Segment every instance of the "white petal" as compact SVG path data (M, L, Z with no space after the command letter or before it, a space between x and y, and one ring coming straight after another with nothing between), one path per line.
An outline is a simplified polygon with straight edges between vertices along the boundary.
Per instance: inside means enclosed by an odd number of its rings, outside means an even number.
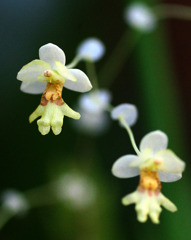
M135 28L144 32L148 32L154 29L156 25L156 17L150 8L146 5L142 3L135 3L130 6L127 7L125 11L125 20L131 27Z
M105 52L105 47L101 41L96 38L90 38L82 42L79 46L77 50L77 54L81 56L90 58L91 60L95 61L99 60L104 54Z
M99 114L105 110L108 104L111 100L111 96L110 92L106 90L101 89L99 90L93 91L89 93L81 95L79 99L79 107L81 108L88 113L90 113Z
M140 145L140 150L141 152L145 150L143 149L150 149L155 153L159 151L167 148L168 140L168 138L166 134L161 131L157 130L159 131L154 131L149 133L142 138Z
M50 69L50 65L47 63L43 61L39 60L33 60L33 61L22 67L22 69L18 72L17 79L24 82L34 82L38 80L39 79L37 79L39 75L43 74L44 71Z
M161 182L172 182L177 181L182 178L182 174L180 173L181 174L170 173L166 172L158 171L158 174Z
M20 89L22 91L26 93L35 94L40 94L44 92L47 84L46 82L42 83L42 82L37 81L35 82L22 82Z
M76 77L70 72L66 66L65 66L60 62L56 61L55 64L54 70L55 70L62 76L67 80L70 80L75 82L76 81L77 81Z
M86 92L90 90L91 90L92 86L86 74L80 70L76 69L69 69L69 72L72 73L77 80L76 82L68 81L66 78L66 81L64 85L64 87L65 87L71 90L79 92Z
M131 126L136 122L138 116L138 112L136 106L131 104L120 104L120 105L116 107L112 110L111 115L112 119L116 120L117 119L121 117L123 117L128 125Z
M131 167L130 165L133 161L137 159L138 157L134 155L125 155L120 158L113 164L112 169L112 174L117 177L122 178L129 178L133 177L138 176L140 172L138 167Z
M47 44L42 46L39 50L39 58L44 61L50 64L53 69L54 67L54 65L56 61L58 61L62 63L64 66L65 64L65 55L62 49L57 46L57 45L50 43Z
M154 157L159 164L158 169L161 171L163 171L171 173L182 173L185 167L185 163L179 158L170 150L163 150L159 152L154 156Z

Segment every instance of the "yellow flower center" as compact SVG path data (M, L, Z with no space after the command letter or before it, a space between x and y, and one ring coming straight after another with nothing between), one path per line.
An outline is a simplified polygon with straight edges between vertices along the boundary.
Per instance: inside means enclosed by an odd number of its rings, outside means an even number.
M42 96L41 100L41 104L42 106L46 106L47 105L49 101L53 103L55 103L55 104L60 106L64 104L64 102L62 98L62 92L63 84L61 83L47 83L47 86Z
M155 193L159 193L161 189L161 184L157 171L141 170L140 175L140 180L138 188L138 190L143 191L148 190L150 193L150 191L154 191Z

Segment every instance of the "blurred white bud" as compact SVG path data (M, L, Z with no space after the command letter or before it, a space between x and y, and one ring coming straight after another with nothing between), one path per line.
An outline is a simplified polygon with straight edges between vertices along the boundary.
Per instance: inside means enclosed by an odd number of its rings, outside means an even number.
M81 114L81 118L78 121L74 122L76 128L81 131L92 135L98 135L104 132L109 126L109 120L110 120L106 111L111 100L111 94L106 90L100 89L102 90L97 90L87 94L83 94L79 99L78 105L78 109Z
M149 32L153 30L155 28L157 20L156 17L150 8L146 5L142 3L133 3L125 9L124 18L125 18L125 22L135 29L145 32Z
M97 61L104 55L105 51L105 47L104 45L99 39L95 38L89 38L85 40L79 45L79 46L77 50L77 54L83 57L85 57L89 58L93 61Z
M120 117L124 118L124 119L129 126L130 126L134 125L136 121L138 116L138 112L136 106L131 104L121 104L119 105L112 110L111 114L111 118L115 120L119 119Z
M54 192L57 198L58 199L67 203L66 205L69 206L74 209L82 209L88 207L93 204L96 198L96 188L94 184L91 179L87 176L83 174L75 172L68 172L59 179L54 186Z
M23 194L15 190L7 190L2 194L1 198L2 202L2 208L5 210L10 212L14 214L22 214L28 210L29 209L29 205Z

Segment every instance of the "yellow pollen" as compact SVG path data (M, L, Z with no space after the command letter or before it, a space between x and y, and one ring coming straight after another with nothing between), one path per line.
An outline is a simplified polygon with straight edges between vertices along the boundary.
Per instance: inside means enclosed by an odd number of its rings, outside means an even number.
M140 173L140 178L139 187L137 187L141 190L147 190L151 191L150 190L158 192L161 190L161 184L160 180L158 176L158 173L156 171L152 171L142 170Z

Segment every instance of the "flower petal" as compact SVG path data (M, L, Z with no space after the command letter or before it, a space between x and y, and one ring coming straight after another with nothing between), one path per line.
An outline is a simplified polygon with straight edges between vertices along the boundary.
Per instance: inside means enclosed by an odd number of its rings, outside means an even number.
M129 178L133 177L138 176L140 172L138 167L131 167L130 164L139 157L135 156L137 155L125 155L120 158L113 164L112 169L112 174L117 177L122 178Z
M161 150L163 150L167 148L168 140L168 138L166 134L161 131L158 130L156 131L151 132L144 136L142 140L141 141L140 146L140 150L141 152L145 150L143 149L151 149L153 153L155 153Z
M77 54L83 57L85 57L89 58L93 61L97 61L104 55L105 51L105 47L101 41L96 38L88 38L80 44L77 50Z
M46 87L47 83L44 82L44 83L38 81L36 82L22 82L20 89L22 91L26 93L35 94L40 94L44 92Z
M90 81L89 80L89 79L85 73L80 70L76 69L69 69L69 72L74 75L77 80L76 82L68 81L66 78L66 81L64 85L64 87L65 87L71 90L79 92L86 92L90 90L91 90L92 86Z
M111 113L111 118L115 120L120 119L118 118L123 117L128 125L131 126L135 123L137 119L138 113L136 106L131 104L120 104L120 105L114 108Z
M182 178L182 174L181 173L177 174L173 173L169 173L160 171L158 171L158 174L161 182L172 182L177 181Z
M39 75L43 74L44 71L48 69L50 69L50 65L47 63L41 60L33 60L33 61L22 67L22 69L18 72L17 77L18 80L25 82L34 82L38 80L39 79L37 79Z
M62 49L57 46L57 45L50 43L47 44L42 46L39 50L39 55L40 59L50 64L53 69L54 67L54 65L56 61L58 61L62 63L64 66L65 64L65 54Z
M56 61L55 63L55 67L54 69L62 76L67 80L70 80L76 82L77 80L75 76L66 68L68 67L66 67L60 62Z
M163 171L171 173L182 173L185 167L185 163L179 158L170 150L166 149L168 150L163 150L157 153L154 157L158 163L159 163L158 168L160 171Z
M161 205L168 210L172 212L173 212L177 211L177 207L167 198L161 193L160 193L158 197L158 200Z

